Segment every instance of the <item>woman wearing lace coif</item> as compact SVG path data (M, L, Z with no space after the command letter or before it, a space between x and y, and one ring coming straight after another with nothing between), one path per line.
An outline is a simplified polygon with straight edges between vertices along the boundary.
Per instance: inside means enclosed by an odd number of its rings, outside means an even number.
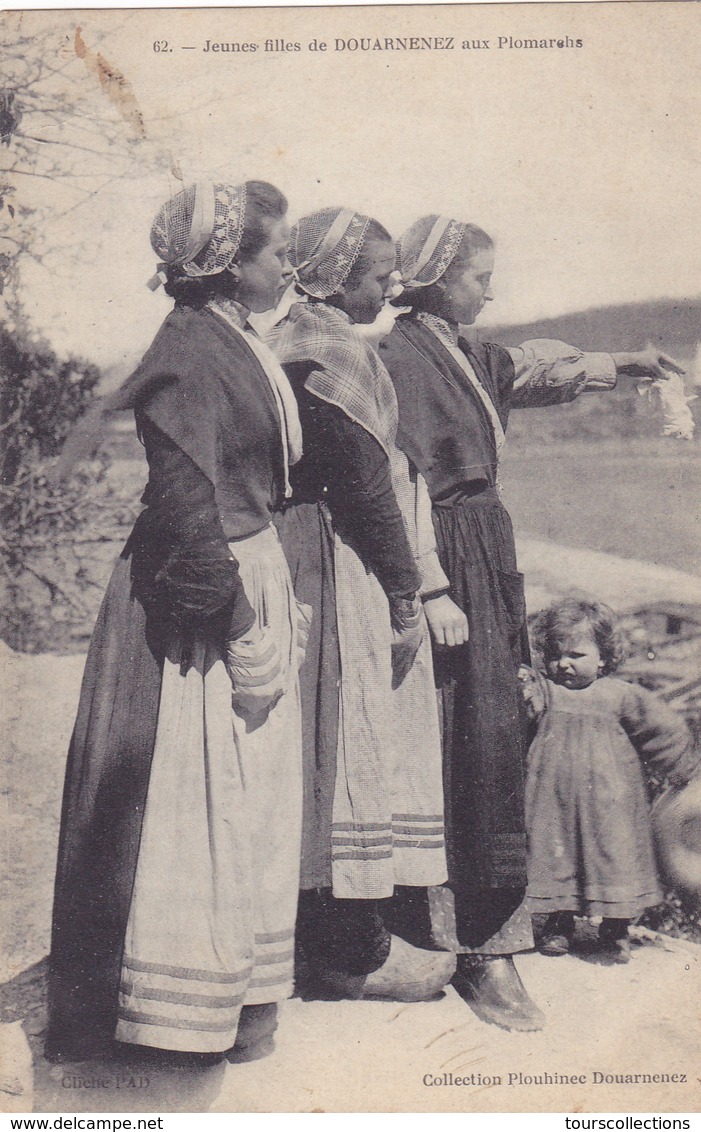
M293 476L294 494L279 526L298 596L313 607L314 615L307 659L301 673L304 734L305 806L298 940L307 965L310 992L357 997L424 998L436 993L450 977L455 961L439 953L416 949L386 931L378 902L392 896L395 885L424 886L445 880L441 756L430 649L421 598L445 591L447 583L437 559L425 484L394 445L397 421L396 397L386 369L356 327L373 323L390 289L396 248L384 228L371 218L347 209L329 208L301 219L293 228L289 253L299 287L308 301L294 305L274 344L298 396L306 451ZM455 620L464 622L464 615L448 601Z
M622 372L662 379L679 366L653 349L631 354L585 354L563 343L538 340L511 351L487 342L471 348L459 334L459 324L472 324L491 297L494 241L476 226L433 215L418 220L398 242L399 264L406 290L399 301L410 308L378 350L393 379L399 403L398 444L426 480L431 498L439 557L450 584L449 595L468 617L469 642L434 654L442 721L449 887L430 892L428 907L399 905L396 914L459 955L455 987L483 1019L511 1029L540 1029L544 1017L527 995L513 963L513 953L533 947L529 917L522 906L526 885L526 841L524 819L524 732L516 675L518 664L528 656L522 577L517 571L513 531L498 492L499 458L510 408L553 404L573 399L583 391L611 389ZM428 616L436 646L450 641L441 625L434 627Z
M133 409L150 468L144 507L113 574L92 639L69 758L63 808L51 951L48 1056L63 1059L96 1055L113 1040L171 1051L249 1059L271 1050L277 1003L291 994L301 820L301 725L297 671L306 627L270 517L289 489L289 467L301 456L301 431L294 397L280 365L247 324L248 313L274 308L288 282L286 200L274 186L259 181L242 185L202 184L185 189L163 205L152 226L151 243L161 262L158 277L176 303L136 372L101 410Z

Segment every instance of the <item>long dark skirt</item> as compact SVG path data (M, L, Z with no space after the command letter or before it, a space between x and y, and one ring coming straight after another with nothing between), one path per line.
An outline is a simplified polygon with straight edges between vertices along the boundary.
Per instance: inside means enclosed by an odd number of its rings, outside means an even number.
M468 616L470 641L463 646L433 650L442 734L449 880L447 891L426 894L398 892L394 928L425 947L429 941L461 949L507 954L531 945L529 919L520 908L526 888L526 839L524 810L526 731L516 676L518 665L529 661L523 579L517 569L513 530L510 517L492 488L448 506L434 506L433 515L439 558L449 580L451 597Z
M293 506L274 520L290 569L295 594L298 600L312 606L313 616L304 662L300 671L300 685L302 708L304 798L300 887L304 890L331 887L331 834L338 740L340 663L336 608L334 566L334 535L329 513L323 504L306 503Z
M149 618L136 594L132 552L139 524L115 567L96 624L86 662L77 717L69 751L63 801L55 893L50 964L48 1053L95 1051L114 1036L123 946L135 872L157 722L163 658L160 627Z

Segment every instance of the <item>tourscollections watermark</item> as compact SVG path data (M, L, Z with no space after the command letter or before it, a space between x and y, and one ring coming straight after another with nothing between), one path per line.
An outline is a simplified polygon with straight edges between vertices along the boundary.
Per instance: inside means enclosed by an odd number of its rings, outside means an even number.
M691 1128L691 1122L687 1117L639 1116L599 1117L571 1117L565 1116L565 1128L577 1131L588 1132L604 1132L604 1130L623 1130L623 1132L631 1132L642 1129L661 1130L668 1132L679 1130L683 1132Z

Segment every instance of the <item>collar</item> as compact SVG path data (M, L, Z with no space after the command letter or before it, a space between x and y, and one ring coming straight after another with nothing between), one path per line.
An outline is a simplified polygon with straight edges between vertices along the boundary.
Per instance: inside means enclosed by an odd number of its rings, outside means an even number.
M226 297L219 297L209 300L208 307L225 320L239 329L243 330L248 329L247 322L249 310L241 304L230 298Z
M458 329L447 321L436 315L423 311L419 311L416 316L417 321L428 328L441 342L452 350L458 346Z

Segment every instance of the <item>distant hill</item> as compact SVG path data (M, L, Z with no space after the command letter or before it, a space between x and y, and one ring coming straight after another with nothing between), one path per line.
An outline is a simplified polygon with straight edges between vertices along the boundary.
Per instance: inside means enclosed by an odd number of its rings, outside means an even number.
M523 324L512 324L486 328L466 328L468 338L478 341L494 341L511 347L533 338L558 339L586 350L626 351L641 348L651 341L688 368L691 383L701 383L701 367L698 353L701 342L701 298L660 300L596 308ZM615 392L601 396L589 395L572 404L542 409L523 410L513 414L508 428L512 445L535 440L542 444L565 440L595 441L616 435L622 438L659 436L660 416L648 402L637 395L634 385L627 383ZM691 406L698 423L696 441L701 437L701 397Z
M701 338L701 297L691 299L657 300L596 308L523 324L506 324L486 329L478 328L469 335L479 340L492 340L507 345L514 345L531 338L556 338L588 350L630 350L643 347L650 339L668 352L687 362L694 357Z

